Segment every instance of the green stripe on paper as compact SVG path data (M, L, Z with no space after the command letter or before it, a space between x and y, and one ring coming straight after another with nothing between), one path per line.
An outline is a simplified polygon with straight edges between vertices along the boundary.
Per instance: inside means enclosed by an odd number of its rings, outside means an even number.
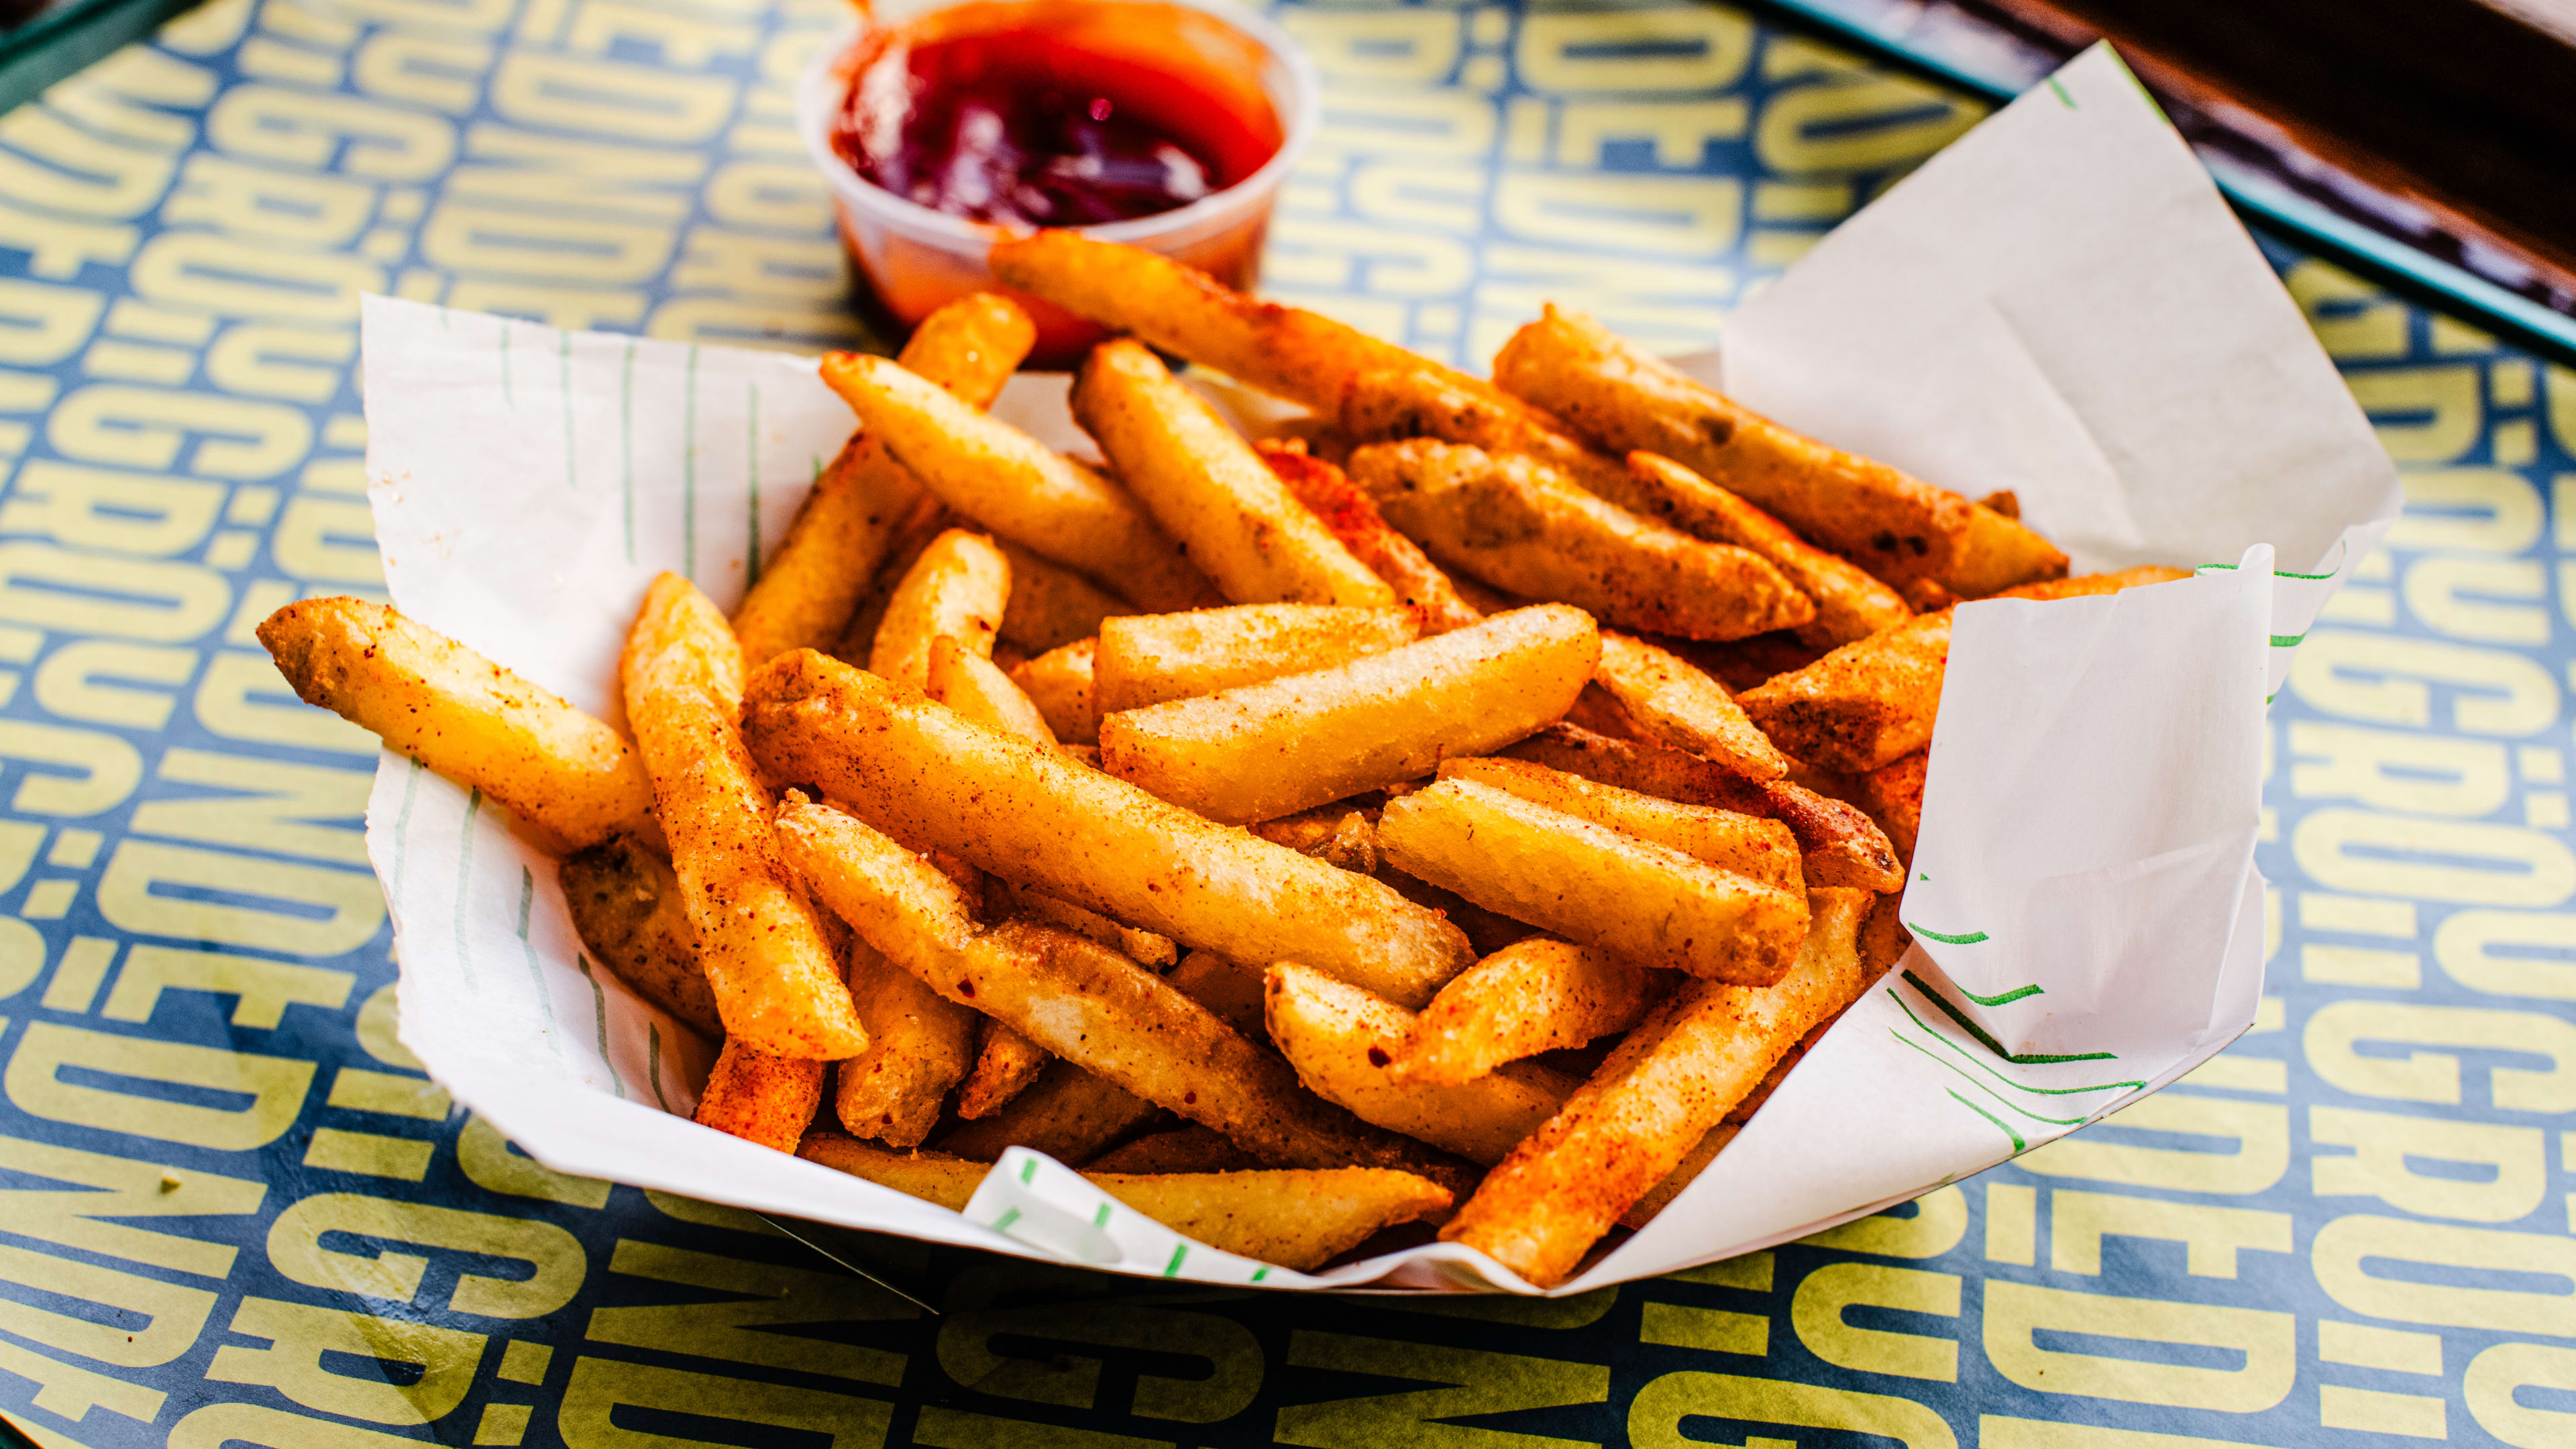
M1904 923L1907 930L1917 935L1947 944L1962 945L1981 943L1991 939L1985 932L1977 931L1956 935L1946 934L1930 930L1911 923Z
M474 830L483 800L479 789L471 792L461 840L453 924L459 964L469 990L479 991L472 965L470 940L467 934L467 916L474 845Z
M2004 1134L2011 1143L2016 1155L2027 1150L2027 1143L2019 1133L1999 1118L1979 1107L1975 1103L1953 1091L1948 1091L1950 1097L1989 1122Z
M2030 984L1993 996L1983 996L1961 987L1957 988L1962 996L1979 1005L1991 1007L2003 1005L2032 996L2044 994L2043 988L2036 984Z
M1038 1165L1037 1159L1033 1157L1024 1162L1020 1176L1023 1185L1032 1185Z
M405 783L404 792L394 827L394 864L391 897L398 910L403 899L403 882L409 858L409 826L418 787L424 768L417 759L408 760L409 768Z
M2303 631L2301 634L2287 635L2274 634L2269 636L2270 647L2282 648L2295 647L2303 641L2305 635Z
M2061 1119L2048 1118L2032 1112L2007 1100L1928 1048L1892 1030L1890 1034L1893 1038L1963 1078L1985 1096L2017 1114L2043 1124L2072 1127L2083 1125L2087 1118Z
M1968 1055L1946 1036L1933 1030L1903 1002L1901 995L1891 993L1890 997L1918 1028L1923 1030L1927 1036L1959 1053L1963 1059L1999 1082L2016 1090L2039 1095L2080 1095L2119 1089L2142 1089L2147 1083L2135 1080L2059 1088L2041 1087L2015 1081L1995 1072L1975 1057Z
M576 965L590 985L594 999L594 1018L596 1042L602 1061L609 1069L615 1094L621 1101L627 1097L627 1090L611 1059L605 1019L604 992L585 953L576 952Z
M648 1079L654 1093L657 1105L666 1113L670 1110L660 1079L662 1046L658 1023L648 1022Z
M1021 1216L1020 1210L1016 1207L1007 1208L992 1224L994 1230L1006 1232Z
M1095 1228L1105 1228L1112 1215L1112 1206L1108 1203L1102 1203L1096 1211L1094 1221Z
M540 1008L549 1047L560 1060L561 1047L550 995L546 987L541 966L530 937L533 891L533 874L524 865L516 931Z
M2068 110L2078 109L2076 102L2056 77L2052 75L2047 82L2050 89Z
M1907 970L1902 976L1946 1015L1995 1055L2016 1065L2051 1064L2095 1060L2116 1060L2116 1054L2105 1052L2060 1055L2044 1054L2016 1054L2006 1051L2000 1043L1971 1020L1944 996L1934 990L1915 973Z
M1161 1276L1168 1278L1176 1276L1189 1249L1186 1243L1176 1244L1171 1257L1163 1269Z

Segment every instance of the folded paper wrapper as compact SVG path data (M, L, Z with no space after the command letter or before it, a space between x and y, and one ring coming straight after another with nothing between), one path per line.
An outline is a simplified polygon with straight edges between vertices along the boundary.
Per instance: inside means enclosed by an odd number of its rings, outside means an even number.
M2043 1144L2186 1073L2253 1022L2266 942L2262 882L2254 872L2265 706L2316 611L2398 512L2395 471L2286 292L2183 144L2114 55L2098 47L1937 155L1730 318L1724 355L1682 361L1758 412L1975 498L2005 488L2085 572L2149 561L2203 566L2193 579L2098 598L1970 603L1958 612L1904 919L1919 943L1822 1041L1711 1167L1660 1216L1554 1291L1569 1294L1751 1251L1902 1202ZM370 297L363 318L370 497L395 605L615 723L619 645L652 576L678 570L729 608L853 423L806 357L596 334ZM1269 1287L1535 1291L1477 1252L1437 1243L1303 1275L1204 1248L1127 1211L1094 1226L1107 1197L1060 1164L1013 1148L960 1215L688 1121L713 1048L624 989L582 951L547 857L467 791L387 754L368 805L368 847L395 914L403 1041L451 1092L548 1166L771 1213L1127 1273ZM1060 379L1017 379L999 410L1050 437L1072 436Z

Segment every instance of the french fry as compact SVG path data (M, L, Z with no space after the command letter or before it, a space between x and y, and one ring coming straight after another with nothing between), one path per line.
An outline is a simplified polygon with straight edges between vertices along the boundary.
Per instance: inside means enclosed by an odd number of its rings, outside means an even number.
M1448 1207L1452 1195L1431 1181L1403 1172L1363 1168L1160 1174L1083 1173L1100 1189L1134 1211L1210 1248L1301 1271L1317 1268L1385 1228L1436 1214ZM797 1151L809 1160L960 1211L988 1170L985 1164L927 1154L885 1153L837 1133L812 1133Z
M1382 369L1354 377L1344 391L1338 416L1343 432L1357 443L1429 439L1478 448L1490 454L1522 454L1570 478L1579 486L1626 509L1626 495L1636 492L1620 460L1582 444L1565 426L1529 404L1485 384L1450 373L1415 367Z
M1741 1132L1743 1123L1727 1120L1708 1130L1682 1157L1676 1166L1619 1216L1617 1223L1632 1230L1641 1230L1664 1210Z
M1271 603L1104 620L1093 662L1093 699L1102 715L1331 667L1412 642L1420 635L1417 621L1404 609L1288 603Z
M1579 1047L1597 1038L1627 1030L1640 1019L1669 982L1613 953L1552 938L1533 938L1486 957L1444 987L1394 1051L1390 1070L1394 1079L1431 1087L1471 1082L1505 1065L1551 1050Z
M1393 590L1344 549L1205 400L1176 380L1150 350L1130 339L1115 339L1095 347L1079 372L1070 400L1076 419L1097 441L1125 485L1229 599L1239 604L1286 602L1355 606L1393 606Z
M1044 715L1029 695L989 659L975 653L951 636L941 635L932 640L925 673L925 693L965 717L1053 748L1058 743Z
M1454 1169L1408 1144L1334 1112L1297 1090L1293 1073L1166 982L1122 955L1069 933L1020 921L979 927L954 883L928 863L854 817L791 794L780 814L779 832L788 855L818 895L872 945L946 997L1003 1021L1039 1045L1180 1116L1218 1130L1267 1163L1280 1166L1377 1165L1455 1178Z
M1447 760L1440 765L1440 778L1472 780L1536 803L1673 849L1770 887L1803 893L1806 887L1796 835L1779 821L1725 809L1668 800L1519 759L1488 757Z
M1814 765L1855 775L1875 770L1930 743L1946 667L1953 613L1943 609L1837 649L1813 665L1745 692L1738 700L1748 715L1789 753ZM2190 576L2188 571L2149 565L2115 573L2052 581L2006 590L2002 598L2048 600L2106 593Z
M1255 823L1248 828L1261 837L1346 870L1373 876L1378 866L1374 838L1374 823L1366 814L1338 801L1306 811Z
M626 831L658 845L663 837L645 767L614 730L516 673L387 607L352 598L323 598L288 604L259 625L257 635L299 697L367 728L391 748L458 784L480 791L569 851Z
M1650 742L1609 738L1568 724L1557 724L1507 748L1502 754L1643 794L1777 820L1788 827L1799 844L1805 884L1893 892L1904 886L1903 869L1883 832L1862 810L1786 780L1756 782L1691 754Z
M1377 883L1193 815L1068 758L970 723L925 699L808 651L774 663L752 682L745 713L745 734L781 779L809 779L836 798L857 804L904 838L954 853L988 870L1195 947L1242 959L1296 958L1398 1000L1424 1001L1470 957L1458 930Z
M1399 868L1514 918L1638 961L1741 984L1768 985L1788 969L1806 927L1804 899L1646 840L1551 809L1472 780L1452 778L1390 803L1378 824L1378 845L1385 858Z
M1497 615L1481 624L1327 669L1105 716L1100 730L1104 769L1210 819L1237 823L1271 818L1427 774L1447 755L1488 753L1561 716L1579 694L1598 657L1597 633L1589 616L1565 605L1541 605Z
M1288 443L1266 440L1254 444L1265 462L1294 496L1312 512L1356 558L1392 587L1400 604L1420 615L1422 633L1438 634L1479 623L1485 613L1467 602L1454 582L1411 540L1385 522L1373 499L1350 482L1339 466L1306 452L1301 439Z
M1779 631L1726 642L1672 640L1666 646L1735 694L1757 686L1782 673L1792 672L1820 660L1832 647L1813 647L1798 640L1798 631Z
M1630 488L1604 495L1641 516L1655 518L1695 537L1742 546L1765 557L1816 604L1816 617L1796 630L1800 640L1829 649L1903 622L1914 612L1902 595L1861 568L1807 542L1786 525L1750 503L1660 454L1638 451L1627 455Z
M1033 657L1097 633L1104 619L1136 612L1132 605L1075 572L1006 539L997 541L1010 565L1012 584L999 629L999 639Z
M1928 751L1915 751L1859 778L1857 803L1882 825L1901 861L1911 862L1920 825L1928 763Z
M1855 950L1855 935L1873 900L1866 892L1822 890L1811 893L1808 930L1789 974L1767 989L1703 980L1686 981L1634 1030L1553 1118L1513 1149L1442 1232L1442 1238L1474 1246L1532 1283L1545 1287L1564 1281L1603 1234L1683 1159L1811 1028L1849 1005L1868 984Z
M1155 1133L1133 1139L1088 1164L1088 1171L1115 1174L1158 1174L1232 1172L1258 1168L1260 1164L1224 1136L1195 1123L1173 1131Z
M775 553L762 568L735 612L733 626L751 666L799 647L827 648L835 641L864 594L902 521L922 498L922 488L872 438L858 436L822 471ZM1034 343L1035 326L1018 304L994 293L977 293L941 307L920 323L898 357L900 364L975 408L987 408Z
M1011 585L1009 562L990 539L954 527L939 534L909 568L891 594L871 651L869 668L877 674L922 688L926 684L932 641L944 635L975 656L989 659Z
M1210 586L1170 539L1122 488L884 358L833 352L821 362L822 379L852 405L865 427L930 493L982 527L1107 584L1148 608L1182 608L1210 601Z
M1584 490L1566 475L1525 456L1491 454L1473 447L1418 440L1363 446L1350 456L1349 477L1371 495L1389 520L1420 542L1437 561L1513 594L1572 603L1619 627L1708 639L1729 639L1807 623L1815 608L1772 564L1746 549L1701 541L1632 514Z
M1602 656L1593 678L1616 699L1639 734L1711 759L1757 781L1780 778L1788 773L1790 762L1723 688L1696 668L1667 651L1632 636L1605 630L1602 635Z
M1412 1014L1366 992L1291 962L1272 965L1265 976L1266 1017L1270 1036L1310 1091L1366 1120L1481 1164L1499 1162L1512 1147L1556 1113L1578 1084L1573 1079L1532 1063L1515 1063L1457 1083L1435 1084L1402 1076L1389 1068L1391 1058L1417 1026Z
M957 1110L960 1117L971 1121L997 1112L1033 1082L1052 1059L1049 1054L1015 1030L998 1021L986 1017L980 1048L972 1069L959 1091Z
M769 1055L830 1060L855 1056L869 1041L841 973L798 883L781 859L769 818L770 797L735 728L744 672L739 646L720 612L687 580L665 572L651 585L619 663L626 708L671 844L684 904L697 931L700 955L730 1040Z
M1166 936L1126 926L1106 916L1038 891L998 879L987 881L987 892L995 914L1036 921L1064 929L1120 952L1144 966L1160 970L1181 959L1176 943Z
M818 1108L826 1063L810 1058L785 1058L764 1053L729 1038L723 1044L692 1119L697 1123L780 1151L793 1152Z
M1261 972L1210 951L1192 951L1165 979L1174 987L1248 1039L1262 1043L1268 1039L1264 1018Z
M1100 711L1092 705L1092 668L1098 657L1100 640L1078 639L1060 648L1052 649L1011 671L1011 683L1018 685L1058 740L1075 746L1100 744Z
M2001 579L1997 587L2064 573L2065 557L2022 526L1900 471L1815 441L1754 414L1606 330L1588 317L1549 306L1543 318L1520 329L1494 360L1498 387L1545 409L1613 452L1647 451L1669 457L1774 516L1817 545L1850 559L1886 582L1933 577L1963 594L2016 565L2028 571ZM2027 536L2006 547L2002 531Z
M566 856L558 867L558 880L578 934L593 956L639 995L715 1042L725 1035L699 955L695 929L687 917L677 876L662 855L621 834Z
M971 1009L945 999L864 942L856 942L850 950L850 994L871 1036L866 1050L837 1065L833 1112L846 1131L908 1149L920 1145L938 1123L947 1096L975 1064L980 1017Z
M1840 1016L1839 1012L1816 1025L1773 1064L1771 1070L1685 1156L1678 1166L1619 1218L1620 1225L1640 1230L1701 1173L1740 1131ZM1885 963L1873 964L1870 953L1870 936L1882 919L1893 921L1894 909L1882 902L1869 916L1858 937L1858 952L1863 970L1863 989L1885 971Z
M943 1152L989 1163L1010 1145L1023 1145L1070 1164L1081 1165L1161 1114L1156 1106L1060 1058L998 1112L961 1124L937 1144Z
M837 642L827 651L859 668L867 667L895 589L934 540L960 522L957 516L935 497L920 498L912 511L896 525L874 579L852 612Z

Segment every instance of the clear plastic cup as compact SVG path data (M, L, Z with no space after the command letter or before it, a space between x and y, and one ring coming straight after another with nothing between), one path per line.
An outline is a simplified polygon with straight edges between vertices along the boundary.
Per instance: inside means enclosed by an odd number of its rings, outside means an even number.
M1086 236L1133 245L1183 261L1240 290L1252 288L1277 191L1312 137L1321 106L1313 65L1275 25L1225 0L964 0L879 0L872 20L851 27L820 53L801 79L796 98L797 127L810 155L829 183L843 240L880 306L906 331L942 304L978 290L999 290L988 265L989 249L1012 230L941 213L880 188L862 178L834 147L834 131L874 27L901 27L943 13L1000 17L1043 7L1080 6L1115 12L1122 35L1151 36L1150 27L1188 25L1197 54L1217 53L1228 67L1253 72L1278 121L1282 141L1265 165L1235 184L1168 212L1080 229ZM1032 366L1067 367L1104 334L1099 327L1036 299L1015 293L1039 325Z

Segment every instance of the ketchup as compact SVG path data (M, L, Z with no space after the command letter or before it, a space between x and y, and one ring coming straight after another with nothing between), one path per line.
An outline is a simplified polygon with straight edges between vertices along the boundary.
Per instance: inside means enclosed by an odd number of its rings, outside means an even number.
M1056 3L967 4L886 34L857 69L833 137L836 149L871 185L931 209L967 220L1010 227L1098 225L1171 211L1246 179L1276 154L1283 133L1266 99L1249 78L1167 34L1160 42L1103 12L1176 10L1168 6L1103 6L1060 0Z

